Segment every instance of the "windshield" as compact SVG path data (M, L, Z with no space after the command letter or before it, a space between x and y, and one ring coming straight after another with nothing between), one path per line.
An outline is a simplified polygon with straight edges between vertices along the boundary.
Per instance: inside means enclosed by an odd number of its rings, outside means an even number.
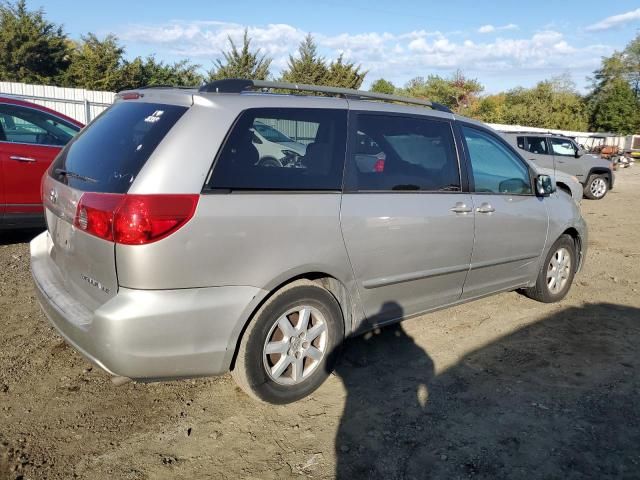
M293 142L293 140L274 128L260 122L255 122L254 125L255 130L266 139L271 142L278 143L282 143Z
M568 156L574 156L578 149L576 145L569 139L555 138L550 138L551 147L554 155Z

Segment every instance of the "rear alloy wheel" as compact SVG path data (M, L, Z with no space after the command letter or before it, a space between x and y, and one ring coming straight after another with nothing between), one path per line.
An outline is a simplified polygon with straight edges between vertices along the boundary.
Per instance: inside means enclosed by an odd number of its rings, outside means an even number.
M263 347L263 358L264 366L271 380L282 385L294 385L302 383L305 379L309 378L319 366L327 352L327 323L322 313L317 309L308 305L302 305L293 308L283 314L272 326Z
M606 177L602 175L591 175L588 180L584 190L585 196L590 199L598 200L604 198L608 191L608 181Z
M331 293L317 284L305 280L294 283L273 295L255 314L241 340L232 374L238 385L250 396L264 402L279 404L289 403L307 396L320 386L331 372L344 335L343 319L339 304Z
M559 301L565 297L571 286L574 277L577 260L575 242L571 236L565 234L560 237L551 248L540 270L534 287L525 290L525 294L531 298L546 303L551 303Z

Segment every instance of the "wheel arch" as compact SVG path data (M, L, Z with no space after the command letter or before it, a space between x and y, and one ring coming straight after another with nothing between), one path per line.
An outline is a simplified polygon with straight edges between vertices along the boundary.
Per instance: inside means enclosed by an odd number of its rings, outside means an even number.
M566 193L573 197L572 191L570 187L563 182L559 181L556 181L556 184L557 188L562 190Z
M345 284L335 276L320 270L314 270L289 276L284 279L280 278L272 282L268 287L263 290L266 292L251 308L249 314L244 316L241 328L234 340L230 345L229 371L234 369L237 356L241 341L248 327L256 314L264 304L276 294L295 283L311 282L319 285L331 293L338 303L343 316L344 337L348 336L353 331L354 319L358 320L357 305Z
M588 181L590 176L593 175L602 175L606 176L609 190L612 186L612 177L611 170L605 167L594 167L589 170L589 172L587 176L587 183Z
M576 252L578 256L578 260L577 264L576 271L579 271L582 264L583 258L583 241L577 229L573 227L568 227L563 231L562 235L569 235L574 241L576 248Z

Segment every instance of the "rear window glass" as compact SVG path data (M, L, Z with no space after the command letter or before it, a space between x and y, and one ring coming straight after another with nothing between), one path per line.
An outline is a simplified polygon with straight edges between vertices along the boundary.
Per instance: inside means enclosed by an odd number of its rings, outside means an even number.
M535 154L548 154L548 150L546 141L546 137L527 137L527 150Z
M98 118L68 144L58 157L50 171L51 176L75 189L98 192L125 193L147 160L163 138L185 112L188 107L161 104L137 102L121 102L114 105L101 114Z
M341 190L346 144L346 110L320 109L266 108L245 110L239 117L218 157L206 186L207 189L242 190Z

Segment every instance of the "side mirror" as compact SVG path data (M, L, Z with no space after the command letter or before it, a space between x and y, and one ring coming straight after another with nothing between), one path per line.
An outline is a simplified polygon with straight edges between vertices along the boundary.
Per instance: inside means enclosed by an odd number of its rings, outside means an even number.
M546 197L555 192L556 188L555 184L551 176L542 174L536 177L535 182L536 192L536 196L541 197Z
M582 148L578 148L575 153L575 158L579 158L585 154L586 154L586 150Z

